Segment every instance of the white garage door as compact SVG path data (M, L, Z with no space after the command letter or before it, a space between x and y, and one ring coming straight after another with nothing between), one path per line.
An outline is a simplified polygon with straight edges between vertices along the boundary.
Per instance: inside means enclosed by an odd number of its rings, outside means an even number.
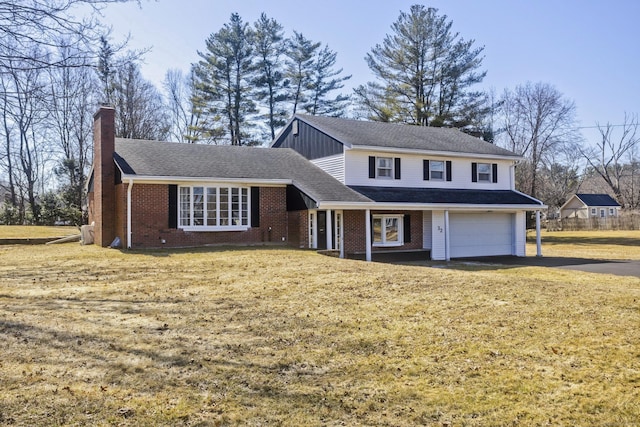
M451 258L461 257L507 255L512 255L513 235L513 215L506 213L451 213L449 218L450 240L450 254Z

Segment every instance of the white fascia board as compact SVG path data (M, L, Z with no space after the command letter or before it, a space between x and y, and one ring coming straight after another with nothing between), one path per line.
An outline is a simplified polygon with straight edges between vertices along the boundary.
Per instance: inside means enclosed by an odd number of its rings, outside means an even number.
M517 155L506 155L486 154L459 152L412 149L376 146L354 145L348 148L345 144L345 148L353 150L382 152L404 154L409 154L435 156L442 157L467 158L495 159L504 160L508 160L516 162L523 160L524 157Z
M179 183L183 184L216 183L241 184L246 185L273 186L281 186L293 184L291 179L264 179L242 178L227 178L205 177L179 177L157 176L143 176L123 174L122 176L122 180L131 180L136 183L143 184L175 184Z

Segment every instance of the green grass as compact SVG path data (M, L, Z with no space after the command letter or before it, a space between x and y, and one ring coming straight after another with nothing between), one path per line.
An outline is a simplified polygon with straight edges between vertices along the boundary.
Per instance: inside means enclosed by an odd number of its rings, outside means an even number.
M0 247L0 403L0 425L208 425L491 426L533 425L633 426L640 417L640 279L530 267L467 271L342 260L304 251L281 249L208 249L125 252L75 244ZM564 241L553 250L574 256L570 241ZM575 245L589 249L588 241Z

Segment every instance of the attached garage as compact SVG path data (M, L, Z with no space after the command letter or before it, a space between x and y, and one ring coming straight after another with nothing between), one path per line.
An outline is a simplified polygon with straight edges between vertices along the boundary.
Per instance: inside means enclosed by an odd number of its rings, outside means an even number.
M514 214L508 213L484 212L486 213L450 213L449 219L450 241L450 258L479 256L514 255Z

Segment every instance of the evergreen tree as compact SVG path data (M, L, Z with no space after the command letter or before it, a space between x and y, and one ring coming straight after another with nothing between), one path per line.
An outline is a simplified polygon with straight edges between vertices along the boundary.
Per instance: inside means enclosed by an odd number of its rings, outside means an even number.
M337 77L342 73L343 69L335 70L333 67L335 66L337 53L330 50L327 45L318 52L315 58L311 71L311 77L308 88L309 90L309 97L303 108L309 114L313 115L342 116L349 100L349 96L340 94L332 99L327 98L329 93L344 87L343 82L350 79L352 75Z
M254 79L253 50L251 44L252 31L237 13L233 13L229 23L224 24L223 28L206 40L206 52L199 52L201 59L194 68L197 79L196 90L197 102L206 105L206 112L211 118L205 122L209 128L202 130L211 134L217 134L220 130L224 131L226 140L232 145L249 145L255 143L251 131L251 116L258 111L249 94L252 89L251 83ZM222 126L214 126L218 122Z
M414 4L408 13L402 12L392 27L392 34L386 36L382 44L374 47L366 58L369 67L377 79L354 89L360 105L371 120L408 123L423 126L451 126L477 132L487 111L486 94L469 88L482 81L486 73L478 70L481 66L483 48L474 48L474 40L466 41L451 30L452 24L445 15L439 16L436 9Z
M300 33L294 31L294 35L289 39L288 44L287 55L288 59L287 64L287 76L290 81L290 100L292 104L292 114L295 114L300 106L308 102L307 95L307 90L311 85L312 80L311 71L314 65L316 53L321 44L312 42Z
M285 78L284 69L281 59L286 51L286 40L284 36L283 27L276 20L268 18L264 12L254 24L253 42L256 59L256 76L253 83L256 89L255 93L257 101L263 103L267 113L259 117L266 121L271 139L275 138L276 130L286 124L288 112L285 103L287 99L286 87L289 81Z

